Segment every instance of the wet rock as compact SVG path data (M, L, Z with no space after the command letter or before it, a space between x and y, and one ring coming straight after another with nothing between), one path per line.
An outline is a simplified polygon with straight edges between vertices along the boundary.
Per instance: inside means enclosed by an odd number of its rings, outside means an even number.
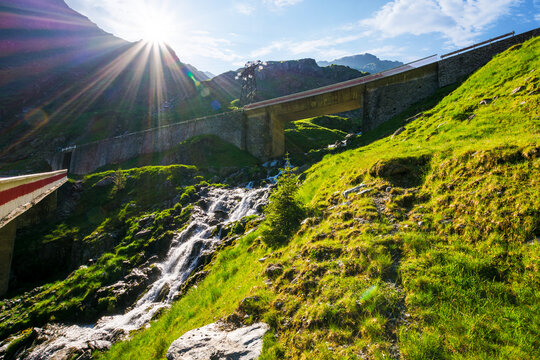
M174 233L170 232L166 232L149 242L145 252L143 254L143 258L151 255L159 257L157 258L162 258L166 255L169 248L174 237ZM153 263L157 261L152 261Z
M134 269L126 276L121 280L109 286L103 287L97 291L95 297L92 301L94 303L99 307L106 307L102 310L109 312L119 309L125 308L133 304L141 293L154 281L155 281L160 274L159 268L155 266L151 266L143 269ZM102 299L111 299L111 298L115 300L104 304Z
M110 232L112 233L99 233L90 235L85 241L74 241L71 250L71 255L68 256L71 268L75 268L81 264L87 263L89 259L99 259L103 253L111 251L118 243L119 237L117 233Z
M2 358L6 360L17 359L27 346L28 347L37 337L37 331L33 328L21 332L15 337L5 346L4 353L2 353L0 349L0 355L4 356Z
M239 359L237 360L257 359L261 353L264 334L268 331L269 327L263 323L257 323L251 326L243 327L230 331L225 330L221 323L214 323L203 327L189 331L172 343L167 353L167 360L226 359Z
M80 317L75 320L94 322L95 326L76 325L72 326L49 324L32 346L30 355L25 358L34 360L79 357L90 351L104 349L133 330L137 330L159 315L159 311L167 306L176 295L182 291L184 284L204 277L206 273L200 272L190 277L193 272L200 270L199 266L210 260L215 249L227 242L212 236L213 230L212 225L215 221L213 211L207 211L219 202L230 203L230 217L226 221L236 221L250 215L256 215L255 208L266 199L268 189L253 189L255 190L206 188L206 209L201 209L195 205L191 217L191 222L178 233L166 232L163 236L163 243L168 245L167 257L162 260L160 256L149 258L157 253L149 250L159 239L150 240L147 247L130 262L131 266L142 263L146 264L124 275L121 270L129 271L127 266L112 275L110 281L117 281L113 284L102 288L88 295L81 304L81 308L85 309L84 318ZM256 302L245 304L251 313L256 314L261 305ZM164 290L163 282L169 282L169 291ZM98 317L107 313L120 315ZM224 221L214 225L226 226ZM164 301L159 302L158 297L163 297ZM207 359L212 357L202 355L202 358ZM162 281L156 281L160 275ZM97 257L89 255L88 259Z
M161 289L156 299L156 301L161 302L167 297L170 291L170 285L167 283L165 283L163 287Z
M173 300L175 301L179 299L188 289L194 286L204 279L209 273L209 271L205 270L201 270L191 275L181 287L180 291L176 294L174 295Z
M342 196L345 198L347 198L350 194L358 192L361 189L366 187L366 185L362 183L363 184L361 184L357 186L346 190L342 192Z
M151 229L144 229L136 233L134 237L135 239L146 238L150 236L152 232Z
M155 218L155 214L151 214L151 215L144 217L139 220L139 225L141 228L145 228L150 226L154 222Z

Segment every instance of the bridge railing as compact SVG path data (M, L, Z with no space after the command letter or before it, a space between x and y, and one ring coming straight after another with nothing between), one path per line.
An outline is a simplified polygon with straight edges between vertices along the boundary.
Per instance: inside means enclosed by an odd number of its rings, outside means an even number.
M507 37L514 36L516 31L512 31L512 32L496 37L490 39L479 43L474 44L470 46L442 55L441 54L441 59L464 52L480 47L487 45L500 40Z
M267 106L300 99L322 94L329 92L348 88L373 81L383 78L401 73L433 63L438 61L438 55L435 54L394 68L377 73L334 84L314 89L288 95L268 100L261 101L244 106L244 110L253 110Z
M57 189L67 181L67 170L59 170L59 171L5 178L0 178L0 227L1 227L26 210L34 203L38 202L53 191Z

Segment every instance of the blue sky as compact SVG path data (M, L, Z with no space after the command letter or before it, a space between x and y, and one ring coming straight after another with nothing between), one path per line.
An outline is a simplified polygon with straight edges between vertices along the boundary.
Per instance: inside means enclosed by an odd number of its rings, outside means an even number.
M155 0L65 0L69 6L88 17L101 28L122 38L131 41L147 38L163 40L170 44L182 61L215 74L239 68L248 60L284 60L310 57L319 60L331 60L344 56L368 52L385 59L407 62L433 54L441 54L512 31L520 33L540 26L540 0L332 0Z

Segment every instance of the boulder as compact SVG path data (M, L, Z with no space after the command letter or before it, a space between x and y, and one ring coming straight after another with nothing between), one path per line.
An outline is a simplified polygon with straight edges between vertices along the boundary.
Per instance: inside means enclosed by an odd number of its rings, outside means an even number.
M240 360L257 359L262 352L263 340L263 336L270 327L264 323L257 323L250 326L242 327L232 330L227 330L223 323L213 323L203 327L189 331L173 342L169 348L166 356L168 360L227 359L236 359Z

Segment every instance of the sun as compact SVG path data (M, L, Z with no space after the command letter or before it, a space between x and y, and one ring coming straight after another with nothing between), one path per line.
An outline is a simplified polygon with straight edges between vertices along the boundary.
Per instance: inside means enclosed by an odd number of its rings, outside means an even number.
M166 42L168 37L170 37L170 33L171 29L167 25L166 23L156 18L147 18L143 24L142 28L142 32L143 40L150 42L159 43Z

